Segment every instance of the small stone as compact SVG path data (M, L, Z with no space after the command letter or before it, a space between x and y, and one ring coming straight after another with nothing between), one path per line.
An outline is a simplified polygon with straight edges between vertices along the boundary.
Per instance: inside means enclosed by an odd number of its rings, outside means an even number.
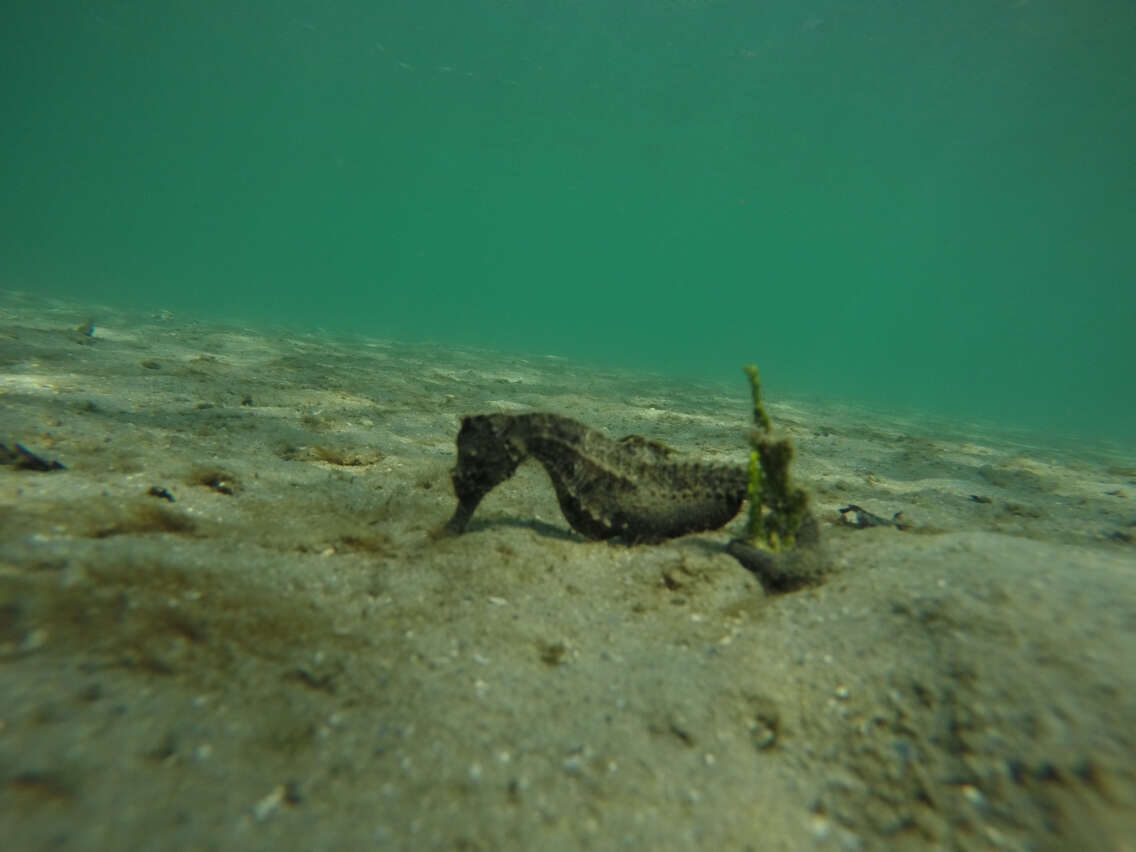
M48 631L42 628L34 628L26 633L23 637L19 645L19 650L23 652L29 652L37 650L45 645L48 639Z
M763 750L772 746L776 740L776 733L770 727L760 726L753 731L752 740L754 744L759 750Z
M976 787L970 784L964 784L961 788L962 795L967 802L977 807L984 807L987 801L983 793Z
M279 810L285 799L286 795L286 789L284 785L278 785L268 794L256 803L253 807L253 814L258 821L264 821L272 816Z
M831 832L832 826L831 822L824 814L813 814L810 819L810 829L815 839L820 840L827 838Z

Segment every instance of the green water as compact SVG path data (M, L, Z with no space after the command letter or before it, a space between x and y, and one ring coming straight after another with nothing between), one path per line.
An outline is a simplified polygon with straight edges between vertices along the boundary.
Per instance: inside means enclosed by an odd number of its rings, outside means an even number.
M759 362L771 393L861 401L894 411L926 410L1136 447L1136 202L1136 5L1129 0L878 0L802 3L791 0L502 0L53 2L8 2L0 43L2 77L0 287L222 317L491 346L742 383L740 363Z

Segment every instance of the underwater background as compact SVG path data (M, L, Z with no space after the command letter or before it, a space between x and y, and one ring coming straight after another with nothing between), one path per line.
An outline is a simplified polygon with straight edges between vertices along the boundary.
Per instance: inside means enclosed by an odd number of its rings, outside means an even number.
M1136 5L1128 0L879 0L802 3L795 0L496 0L62 2L9 2L0 37L1 288L234 320L482 346L656 371L744 388L741 363L759 363L770 397L813 397L994 423L1101 446L1136 447Z

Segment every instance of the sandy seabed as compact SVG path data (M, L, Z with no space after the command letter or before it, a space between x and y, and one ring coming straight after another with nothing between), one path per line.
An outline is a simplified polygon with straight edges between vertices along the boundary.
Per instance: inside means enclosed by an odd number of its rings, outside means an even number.
M770 415L797 448L796 477L811 493L833 569L820 586L772 596L723 549L744 523L652 546L589 542L567 527L544 470L530 462L484 501L465 536L436 537L455 506L448 476L461 414L545 410L571 415L616 438L634 432L676 447L685 458L743 464L749 403L744 376L714 389L658 376L582 367L561 359L227 326L0 293L0 441L65 468L36 471L16 452L0 468L0 836L8 850L365 849L1059 849L1136 850L1136 459L1042 446L988 430L900 420L850 408L771 401ZM849 503L910 525L859 530L840 523Z

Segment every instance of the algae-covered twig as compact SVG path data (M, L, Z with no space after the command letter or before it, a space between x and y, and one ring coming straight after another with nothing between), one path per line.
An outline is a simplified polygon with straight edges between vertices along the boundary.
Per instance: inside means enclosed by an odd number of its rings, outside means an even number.
M753 415L755 426L767 434L772 432L772 425L764 406L761 395L759 369L753 365L747 365L743 368L750 381L753 406Z
M792 446L787 438L775 439L770 419L762 401L759 370L755 366L747 365L744 369L750 382L753 402L754 429L750 433L750 452L748 470L749 517L746 530L746 539L751 545L765 548L775 552L795 545L797 535L808 506L808 497L806 491L791 484L789 470L793 455Z
M744 368L751 385L754 424L749 437L748 489L749 511L744 538L731 540L726 550L756 576L767 591L778 592L792 590L818 581L827 569L827 562L819 546L819 528L808 507L808 494L791 482L789 470L793 457L792 445L787 438L776 438L762 400L759 370L749 364Z

